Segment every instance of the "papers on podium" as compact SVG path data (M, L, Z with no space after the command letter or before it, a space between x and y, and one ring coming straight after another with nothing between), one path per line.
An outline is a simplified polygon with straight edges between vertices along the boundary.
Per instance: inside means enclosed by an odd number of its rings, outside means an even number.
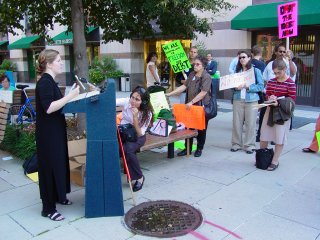
M100 91L93 91L89 92L80 94L76 97L70 100L69 102L73 102L76 101L86 98L93 97L91 96L99 95L100 93Z

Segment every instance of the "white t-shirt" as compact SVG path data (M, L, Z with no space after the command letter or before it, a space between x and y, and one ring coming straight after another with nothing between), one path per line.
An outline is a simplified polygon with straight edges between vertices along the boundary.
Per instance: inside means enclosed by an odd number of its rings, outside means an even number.
M128 123L133 124L133 118L132 107L130 103L130 98L117 98L116 101L116 106L123 106L124 108L122 112L122 119L120 124L126 124ZM149 121L147 121L144 125L140 127L141 129L141 134L144 135L149 125L151 120L152 114L153 113L149 112ZM142 116L141 112L139 110L138 117L139 121L141 120Z
M272 65L273 61L272 61L268 63L263 73L263 80L265 81L269 81L269 80L274 78L276 77L273 72ZM286 74L287 74L294 82L296 78L296 74L293 76L290 75L290 68L289 63L290 62L286 61L285 62L287 66ZM292 62L294 65L296 72L297 70L297 68L294 62Z
M154 82L156 82L161 78L159 78L157 66L156 67L155 63L150 61L147 65L146 72L147 87L154 86ZM149 66L154 66L155 72L156 77L157 75L157 79L155 79L151 72L149 68Z

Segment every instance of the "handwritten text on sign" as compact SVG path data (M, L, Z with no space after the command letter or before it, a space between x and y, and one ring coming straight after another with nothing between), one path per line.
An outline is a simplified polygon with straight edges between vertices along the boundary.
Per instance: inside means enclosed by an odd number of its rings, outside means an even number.
M298 34L297 25L298 27L298 3L299 2L295 1L289 3L278 5L278 27L279 39L288 37L297 36Z
M255 83L255 78L253 68L250 69L250 70L238 73L228 75L224 76L223 75L220 79L219 91L223 90L237 87L241 84L246 84L246 86L250 86L251 84Z
M168 60L171 65L174 72L175 73L180 72L187 69L191 68L191 65L187 56L179 40L176 40L163 45L162 46L162 47Z

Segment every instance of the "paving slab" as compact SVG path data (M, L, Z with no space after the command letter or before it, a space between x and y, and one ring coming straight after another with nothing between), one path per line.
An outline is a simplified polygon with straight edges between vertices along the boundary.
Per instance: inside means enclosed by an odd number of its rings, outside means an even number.
M4 216L0 216L0 233L1 239L10 240L30 239L33 236L29 233L20 225L13 219L7 215L2 215Z
M293 240L314 240L319 234L319 230L309 227L300 224L290 220L269 214L261 212L240 226L235 232L244 239L249 240ZM228 240L232 240L236 239L234 236L230 235L224 239Z

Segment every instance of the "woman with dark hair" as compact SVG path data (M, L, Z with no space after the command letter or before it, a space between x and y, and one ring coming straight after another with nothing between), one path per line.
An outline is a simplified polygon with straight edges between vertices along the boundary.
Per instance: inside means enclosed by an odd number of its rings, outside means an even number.
M58 74L62 73L62 68L63 64L58 51L51 49L45 49L39 54L38 61L38 71L41 76L36 86L36 107L37 111L36 132L36 139L37 155L39 166L39 171L38 169L40 195L43 207L41 215L55 221L60 221L65 218L56 210L56 202L65 205L69 205L73 203L66 198L66 194L71 192L70 181L69 162L67 142L66 125L64 114L61 111L65 104L73 98L79 95L79 86L72 89L64 98L54 79Z
M116 106L123 106L122 117L120 124L132 124L136 131L138 137L136 142L130 142L128 141L123 143L124 152L127 162L130 175L133 182L133 191L135 192L141 190L143 186L145 178L142 173L138 159L136 153L145 143L146 139L145 133L153 117L151 104L150 103L150 95L143 87L137 86L131 93L129 98L120 98L116 99Z
M269 126L268 122L269 114L271 107L278 107L279 105L278 97L289 97L293 100L297 99L296 98L296 86L294 82L287 74L287 66L284 60L280 59L276 59L272 64L272 68L274 73L276 77L268 81L266 88L266 95L269 101L274 101L273 106L268 106L262 122L260 141L260 148L264 149L268 147L268 142L275 141L275 150L273 158L271 163L267 170L272 171L276 169L279 165L279 158L281 153L283 149L284 144L286 143L291 121L291 119L284 121L284 124L274 124L273 126Z
M158 73L157 64L156 66L157 58L157 54L154 52L150 52L147 57L146 61L147 65L146 72L147 88L151 86L154 86L156 81L157 82L160 83L160 78Z
M194 71L190 73L185 83L166 95L169 97L173 95L178 95L187 90L186 108L189 109L191 105L199 105L208 104L210 100L211 96L211 77L209 73L205 70L207 65L207 59L202 56L198 56L194 58L193 65ZM195 157L199 157L202 155L202 151L204 147L206 139L206 135L208 123L209 119L205 119L205 130L198 130L197 143L197 149L194 155ZM185 147L185 149L178 153L178 156L183 156L187 155L187 151ZM193 137L190 140L190 145L191 147L193 142ZM187 147L187 139L185 145ZM190 154L192 151L190 146Z
M0 90L5 90L14 91L15 89L14 87L10 85L10 81L7 75L5 74L3 74L0 78L0 83L2 87L1 89L0 87Z
M233 121L232 140L232 144L231 151L235 152L241 149L245 150L247 154L252 154L255 149L255 130L257 113L257 109L255 109L255 105L258 104L259 97L258 92L263 90L264 86L261 73L259 69L254 68L255 83L250 85L242 84L237 87L233 89ZM236 73L249 70L252 68L251 59L251 53L246 51L240 51L239 56L239 61L236 67Z

